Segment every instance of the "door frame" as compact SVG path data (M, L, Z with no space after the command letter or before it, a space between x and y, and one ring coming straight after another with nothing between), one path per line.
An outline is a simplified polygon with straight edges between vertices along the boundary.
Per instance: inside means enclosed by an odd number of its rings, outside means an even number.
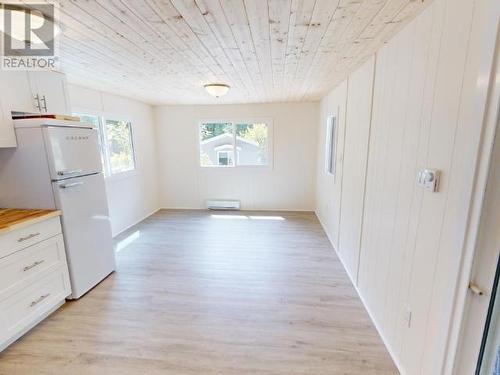
M496 0L488 0L489 16L485 28L483 50L480 62L476 87L477 97L477 118L482 120L482 124L471 124L471 126L482 126L481 140L476 163L474 186L471 198L467 230L466 231L460 273L457 282L457 290L453 312L450 323L450 328L447 346L446 359L442 374L455 374L460 365L460 358L459 354L461 350L479 350L479 348L467 348L464 344L464 328L468 324L475 324L467 320L467 310L468 302L471 297L469 291L469 286L475 260L480 224L488 179L490 170L492 154L499 115L500 85L500 3ZM484 329L484 321L479 323L480 331Z

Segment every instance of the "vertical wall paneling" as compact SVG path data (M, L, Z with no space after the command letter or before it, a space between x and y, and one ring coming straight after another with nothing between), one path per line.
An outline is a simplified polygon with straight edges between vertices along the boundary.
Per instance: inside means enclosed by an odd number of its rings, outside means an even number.
M356 283L359 257L366 171L372 101L372 94L375 57L374 56L348 78L348 86L343 161L342 190L348 193L342 195L340 206L339 254L352 280Z
M219 105L215 106L161 106L155 108L156 138L158 152L161 206L165 208L205 208L206 199L233 199L240 200L243 209L254 209L313 210L315 205L316 149L317 136L314 124L318 122L319 103L282 103L276 104ZM199 144L199 122L209 119L232 120L272 119L272 165L263 167L255 166L244 166L232 168L200 167Z
M447 340L446 334L449 330L458 278L468 221L472 190L475 173L476 157L479 147L482 116L476 112L478 104L484 107L478 100L476 86L478 81L482 42L485 38L486 16L490 10L487 10L486 1L462 2L464 11L461 26L453 24L455 28L449 32L461 40L462 48L457 50L450 58L456 63L461 78L460 88L457 83L456 116L453 126L453 144L449 157L449 167L447 197L442 220L442 227L431 300L428 315L423 357L422 373L442 373L442 364L439 359L445 355Z
M481 133L481 120L476 113L478 105L477 87L482 80L478 74L485 30L487 7L483 2L464 0L436 0L376 53L369 144L364 146L368 154L364 205L362 209L362 222L358 221L360 208L359 191L351 185L359 168L353 169L352 154L361 157L359 149L366 140L357 132L357 120L353 120L351 113L358 119L369 114L356 94L356 81L364 67L351 74L348 79L343 170L341 194L333 194L333 187L318 170L317 185L317 210L327 232L339 234L339 241L332 240L349 273L355 279L356 259L356 234L361 226L361 241L357 283L358 291L401 372L405 374L434 374L451 373L445 367L457 287L468 220L475 165ZM416 173L425 167L441 170L439 192L426 191L416 185ZM324 121L337 87L322 102L321 127ZM332 220L340 210L340 223L337 227Z
M320 120L318 130L317 153L316 198L316 213L333 245L336 250L338 250L338 239L340 215L340 207L343 165L344 140L345 128L345 113L347 94L347 80L345 80L320 102ZM337 113L338 118L337 155L336 173L335 177L326 173L325 168L325 154L327 117Z
M439 351L443 349L437 342L426 342L426 336L436 317L432 315L431 305L433 298L440 298L442 308L452 290L439 290L436 281L440 273L444 273L446 278L452 278L455 271L440 263L439 259L447 249L442 245L446 235L445 220L450 209L459 202L450 200L450 173L454 163L459 161L453 159L453 151L458 122L458 118L466 57L474 3L468 0L462 1L448 0L445 5L441 45L436 76L426 164L417 166L420 168L429 167L441 170L442 174L439 193L424 192L423 196L415 245L415 257L409 291L408 301L412 311L412 321L407 335L403 355L407 368L414 370L421 368L426 345L433 345L432 350ZM457 225L461 218L456 216L450 225ZM446 262L452 262L453 253L448 253ZM433 293L438 293L439 297L433 297Z

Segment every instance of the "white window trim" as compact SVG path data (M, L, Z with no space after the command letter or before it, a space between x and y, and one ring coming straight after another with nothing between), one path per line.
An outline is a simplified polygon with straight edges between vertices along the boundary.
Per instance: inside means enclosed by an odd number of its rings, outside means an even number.
M212 169L223 169L227 168L236 169L251 169L270 170L274 169L274 129L273 118L265 117L235 118L231 117L229 118L210 118L200 119L197 124L198 140L197 146L198 150L198 167L203 170ZM224 166L214 165L204 166L200 164L201 156L201 150L200 146L201 140L201 125L205 123L229 123L233 124L233 149L236 150L236 138L234 135L236 131L235 123L265 123L268 128L268 161L267 165L239 165L235 159L235 165L231 166Z
M328 115L326 119L325 140L325 155L324 153L325 161L324 170L326 175L333 176L334 180L337 173L337 166L338 144L339 120L338 113ZM332 134L332 130L333 132L333 137Z
M101 115L102 123L102 130L104 138L107 142L106 124L106 120L116 121L120 121L125 122L130 124L130 137L132 149L132 157L134 168L130 170L115 173L111 173L111 168L109 155L109 151L108 147L105 147L106 161L107 174L106 178L110 181L116 180L120 180L126 178L131 177L137 174L137 161L135 144L134 139L134 131L132 121L124 118L120 116L108 115Z
M131 120L123 118L123 115L116 115L108 112L104 112L81 108L75 108L72 112L77 114L94 116L98 118L99 123L99 127L97 130L103 142L101 144L101 151L104 155L105 159L102 172L106 182L114 182L132 177L138 174L138 161L136 153L134 130L134 126ZM132 146L132 153L134 164L134 169L117 173L111 174L109 159L109 151L106 144L107 140L105 123L106 119L117 121L122 121L130 123L131 138Z

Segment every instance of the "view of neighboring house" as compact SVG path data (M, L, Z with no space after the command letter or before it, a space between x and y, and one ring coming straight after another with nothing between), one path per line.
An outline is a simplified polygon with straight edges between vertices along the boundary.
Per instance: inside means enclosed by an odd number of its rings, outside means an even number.
M226 133L204 140L200 142L202 156L205 165L222 166L230 166L234 165L234 155L233 134L229 133ZM263 164L262 156L260 152L260 148L258 143L254 141L246 139L236 135L236 162L242 165Z

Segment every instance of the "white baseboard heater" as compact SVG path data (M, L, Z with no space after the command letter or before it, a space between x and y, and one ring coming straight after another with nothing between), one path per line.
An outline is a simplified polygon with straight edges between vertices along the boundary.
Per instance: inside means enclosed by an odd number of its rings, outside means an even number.
M208 209L211 210L239 210L240 208L240 201L236 200L207 200L206 203Z

